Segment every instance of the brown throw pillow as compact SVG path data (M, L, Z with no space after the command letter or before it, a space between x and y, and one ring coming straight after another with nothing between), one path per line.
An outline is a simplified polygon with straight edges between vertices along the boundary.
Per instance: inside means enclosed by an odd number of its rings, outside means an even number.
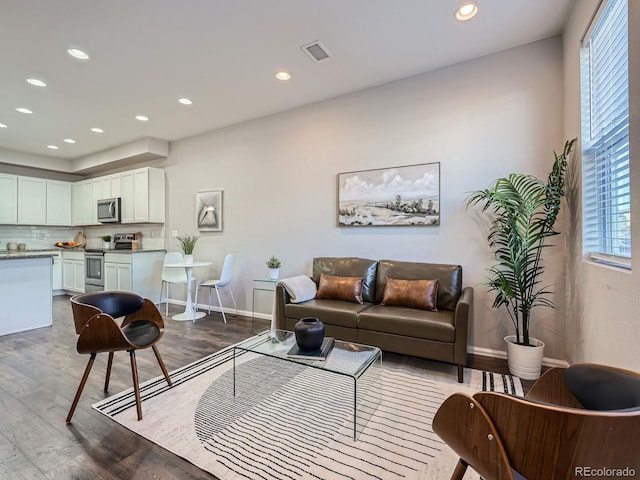
M383 296L382 305L388 305L403 306L422 309L432 311L437 311L437 297L439 280L409 280L397 279L386 277L384 282L386 283Z
M344 277L321 274L316 298L321 299L329 299L353 302L361 304L363 303L362 291L363 277Z

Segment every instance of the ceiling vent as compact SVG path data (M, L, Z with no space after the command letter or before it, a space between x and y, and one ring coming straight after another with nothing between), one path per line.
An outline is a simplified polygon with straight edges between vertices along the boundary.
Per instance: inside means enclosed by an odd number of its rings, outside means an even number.
M301 47L306 54L316 63L322 61L326 60L332 57L331 53L327 49L321 42L317 41L310 44Z

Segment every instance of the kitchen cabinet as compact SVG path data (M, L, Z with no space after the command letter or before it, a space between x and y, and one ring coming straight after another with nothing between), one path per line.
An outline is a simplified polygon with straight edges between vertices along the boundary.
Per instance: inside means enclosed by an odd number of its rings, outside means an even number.
M62 261L60 252L54 252L53 257L52 255L53 260L52 275L52 291L59 290L63 290Z
M105 254L105 291L132 291L132 277L131 254Z
M135 200L134 193L134 176L133 171L121 172L121 223L134 223L134 204Z
M161 251L147 252L142 251L133 253L119 253L113 252L105 253L105 291L112 291L116 290L133 292L144 298L149 298L155 303L159 303L162 268L165 252Z
M72 219L72 183L63 181L47 180L46 183L46 225L67 226L71 225Z
M21 225L45 225L46 221L46 180L39 178L18 176L18 219L17 223Z
M82 180L84 181L75 182L73 186L73 226L83 226L93 224L93 217L97 217L97 207L93 200L93 185L91 180Z
M0 261L0 305L2 305L2 315L0 315L0 335L14 333L52 325L53 314L52 299L52 266L51 257L43 255L36 257L28 257L4 259ZM10 351L10 347L4 347L3 352ZM19 348L29 348L26 344Z
M63 284L63 288L68 291L84 293L85 271L84 252L74 251L64 251L62 255Z
M164 170L150 167L147 167L121 173L121 205L122 223L165 223L165 189Z
M6 174L0 174L0 224L17 224L18 178L16 175Z

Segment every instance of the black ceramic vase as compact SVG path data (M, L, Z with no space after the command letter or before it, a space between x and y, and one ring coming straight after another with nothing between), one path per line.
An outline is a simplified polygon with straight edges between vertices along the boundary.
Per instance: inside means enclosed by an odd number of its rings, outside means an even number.
M296 342L301 351L311 351L318 350L321 346L324 338L325 328L323 323L317 318L307 317L299 320L294 327Z

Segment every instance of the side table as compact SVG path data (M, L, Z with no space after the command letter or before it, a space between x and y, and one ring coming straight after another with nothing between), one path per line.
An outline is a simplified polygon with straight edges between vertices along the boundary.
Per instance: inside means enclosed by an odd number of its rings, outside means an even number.
M271 329L271 322L270 320L268 326L262 325L256 325L255 308L255 302L256 292L275 292L275 288L278 280L266 279L253 279L252 306L252 331L254 334L261 333L266 329Z

